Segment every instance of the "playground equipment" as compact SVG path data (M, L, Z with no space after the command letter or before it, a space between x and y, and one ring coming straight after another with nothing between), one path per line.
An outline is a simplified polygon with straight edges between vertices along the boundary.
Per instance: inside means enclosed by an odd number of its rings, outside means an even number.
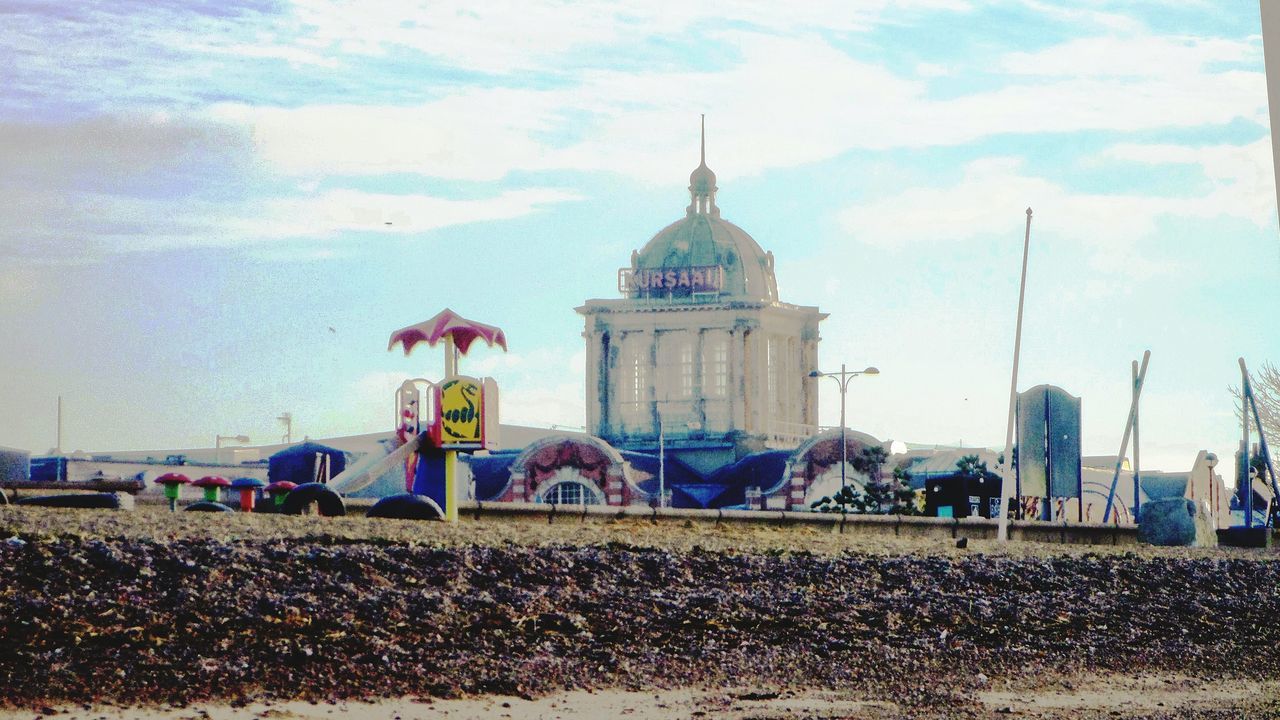
M438 519L444 516L444 512L436 502L424 495L408 493L386 497L380 500L372 506L365 517L378 518L425 520Z
M204 500L207 502L219 502L221 489L230 486L230 481L224 477L215 475L203 476L190 484L195 487L199 487L203 489L204 493Z
M214 512L218 513L233 512L232 508L219 502L203 500L185 506L184 511L189 512Z
M272 500L274 508L278 511L288 493L296 488L298 484L285 480L273 482L266 486L265 491Z
M367 472L375 478L375 468L383 472L397 462L406 462L406 488L410 494L427 496L441 508L444 520L457 520L457 453L496 448L498 427L498 386L491 378L479 379L458 374L459 357L466 354L477 339L507 349L505 334L500 328L468 320L447 309L430 319L393 332L388 343L388 351L400 343L406 356L421 342L433 347L443 342L445 359L443 380L432 385L434 414L424 416L420 393L406 382L397 392L397 433L405 444Z
M1271 508L1280 497L1280 489L1263 429L1245 360L1242 356L1238 361L1242 375L1241 400L1242 439L1237 457L1237 490L1244 514L1244 528L1250 531L1255 527L1254 514L1254 476L1251 472L1252 466L1250 459L1250 415L1259 437L1259 453L1270 482L1271 498L1262 524L1264 528L1272 528L1274 515Z
M257 478L251 477L242 477L234 480L230 485L231 489L238 491L239 495L239 504L241 512L253 512L258 491L266 486L265 482Z
M189 484L191 479L182 473L170 472L162 475L156 479L156 483L163 485L165 497L168 499L171 512L176 511L182 485Z
M497 327L471 321L446 309L431 319L396 331L391 336L387 350L401 344L407 356L419 343L444 344L445 358L444 378L438 383L420 377L406 380L396 392L394 421L398 447L381 458L367 458L333 477L327 486L337 493L353 493L365 489L393 468L402 467L405 473L405 494L390 497L425 495L441 510L440 518L457 519L456 453L494 448L498 441L498 391L493 379L479 379L457 375L458 357L468 351L477 339L507 349L505 333ZM421 513L421 504L409 500L384 506L380 512L398 512L395 508L410 508L412 514Z
M1138 461L1138 415L1140 398L1150 357L1150 350L1144 351L1140 368L1134 362L1133 388L1130 410L1122 440L1121 448L1117 458L1111 486L1108 494L1106 508L1103 515L1103 523L1111 520L1116 488L1131 433L1134 438L1135 451L1134 478L1134 518L1140 521L1140 477Z
M313 505L318 515L329 517L340 516L347 514L345 504L340 495L324 483L319 482L303 483L287 493L279 507L279 513L289 515L298 515L308 513Z
M1053 385L1040 385L1018 394L1016 413L1017 417L1018 455L1015 466L1018 498L1029 496L1045 499L1038 507L1041 520L1053 520L1053 499L1073 498L1079 500L1082 495L1081 440L1081 399ZM1077 521L1083 521L1082 504L1077 502Z

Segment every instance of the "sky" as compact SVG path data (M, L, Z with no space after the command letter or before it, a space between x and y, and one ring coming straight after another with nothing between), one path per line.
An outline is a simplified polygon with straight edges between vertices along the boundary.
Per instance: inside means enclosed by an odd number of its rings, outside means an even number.
M1280 252L1258 5L1254 0L1101 2L934 0L779 2L408 2L87 0L71 3L0 0L0 430L0 444L42 453L56 444L56 397L63 396L65 451L210 447L216 435L248 434L256 444L280 441L279 413L292 412L295 436L321 437L391 430L393 389L407 377L440 377L441 350L386 351L389 333L447 308L506 330L511 352L476 348L461 370L499 380L504 423L574 427L584 425L583 319L573 311L587 299L618 297L616 270L688 205L688 173L698 164L699 116L706 113L708 165L717 173L721 213L775 254L781 300L824 310L819 369L878 367L882 374L854 379L848 393L849 426L884 440L1003 447L1026 207L1033 207L1019 389L1050 382L1082 397L1084 453L1117 453L1130 404L1131 362L1152 351L1140 413L1143 467L1187 471L1200 448L1230 457L1239 434L1228 386L1239 383L1238 359L1279 362ZM821 422L836 425L840 398L830 382L821 398Z

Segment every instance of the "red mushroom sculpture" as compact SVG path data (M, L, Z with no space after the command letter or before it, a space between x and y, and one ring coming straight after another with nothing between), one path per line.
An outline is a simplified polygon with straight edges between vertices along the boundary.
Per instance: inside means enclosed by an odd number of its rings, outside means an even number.
M273 499L274 505L277 509L283 504L288 493L297 487L296 483L285 480L270 483L265 489L269 496Z
M257 492L261 488L265 487L266 483L258 478L250 477L241 477L233 481L230 486L234 490L239 491L240 510L244 512L252 512L254 508Z
M231 483L227 478L215 475L211 475L202 477L190 484L196 487L201 487L204 491L204 500L211 502L219 502L219 489L229 487Z
M177 504L180 497L181 486L190 483L190 478L183 474L175 472L170 472L159 476L155 481L156 483L164 486L164 492L169 501L169 505L171 512L175 512L177 508Z

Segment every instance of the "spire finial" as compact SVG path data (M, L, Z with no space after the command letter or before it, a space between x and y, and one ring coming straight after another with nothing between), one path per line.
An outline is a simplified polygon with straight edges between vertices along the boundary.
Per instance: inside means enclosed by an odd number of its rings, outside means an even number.
M701 154L700 159L702 165L705 165L705 114L701 114Z
M700 165L690 174L690 183L691 203L686 210L688 214L701 213L708 213L718 217L718 209L715 205L714 196L716 189L716 175L706 166L705 149L705 114L701 114Z

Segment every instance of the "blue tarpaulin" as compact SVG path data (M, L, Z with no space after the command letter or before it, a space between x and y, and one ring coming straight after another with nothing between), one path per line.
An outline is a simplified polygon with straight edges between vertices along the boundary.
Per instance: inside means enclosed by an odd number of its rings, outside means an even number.
M303 442L275 453L268 459L268 475L271 482L288 481L300 484L311 482L315 479L315 469L318 455L328 456L329 460L329 478L335 477L345 469L347 460L344 452L335 448L311 442Z

